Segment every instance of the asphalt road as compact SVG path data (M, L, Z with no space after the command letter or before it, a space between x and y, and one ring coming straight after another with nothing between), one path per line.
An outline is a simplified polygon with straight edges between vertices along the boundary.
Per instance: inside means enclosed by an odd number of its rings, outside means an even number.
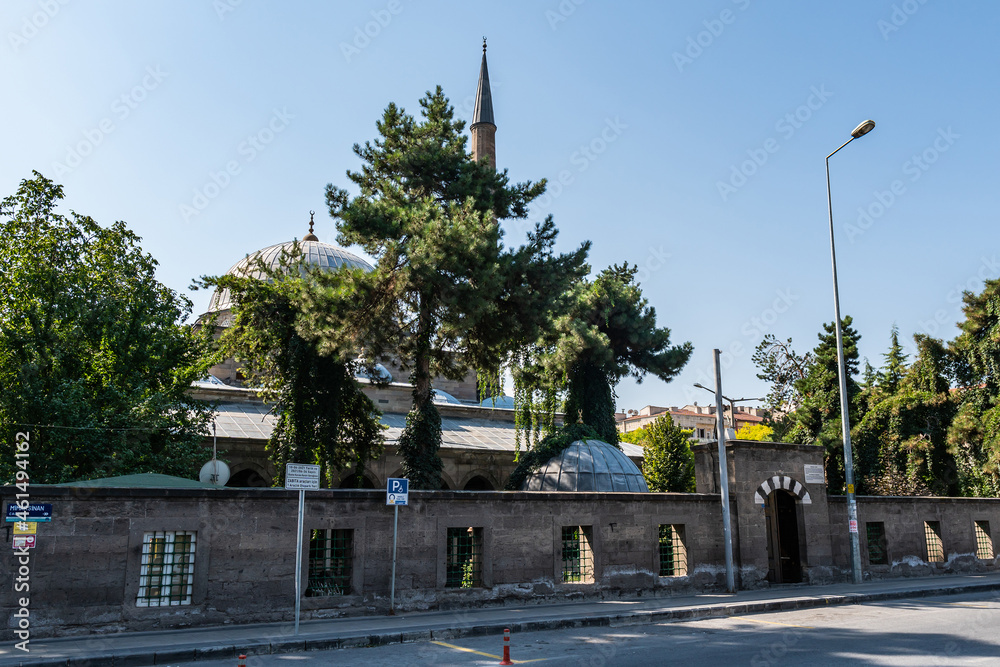
M777 665L858 665L903 666L1000 665L1000 596L995 593L912 599L696 621L608 628L527 633L511 637L511 656L515 663L592 667L674 665L694 666L711 665L766 667ZM372 648L248 657L247 667L282 667L344 665L407 667L414 665L497 665L502 651L502 637L481 637L442 642L423 642ZM234 660L188 663L178 667L233 667Z

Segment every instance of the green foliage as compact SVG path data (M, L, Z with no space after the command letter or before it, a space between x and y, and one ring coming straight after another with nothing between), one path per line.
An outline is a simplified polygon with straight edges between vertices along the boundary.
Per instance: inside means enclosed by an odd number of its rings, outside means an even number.
M752 359L760 371L757 377L768 382L771 387L765 399L765 407L767 414L765 423L773 429L772 439L778 442L790 442L790 433L795 425L794 412L802 402L802 396L797 387L808 375L814 362L812 353L808 352L803 355L796 353L792 347L792 338L782 341L767 333L755 349Z
M291 254L283 254L278 268L272 269L258 260L250 271L262 277L228 275L204 280L202 284L228 290L232 294L234 321L221 337L222 350L244 362L244 372L265 399L274 402L277 422L268 444L269 457L278 472L277 486L283 483L285 464L290 462L322 465L328 485L336 472L352 469L360 473L366 461L379 457L383 450L380 414L354 377L354 364L345 361L349 342L335 347L328 343L325 353L315 341L303 336L302 296L313 277L298 269L302 254L296 245ZM341 268L327 282L351 282L354 272ZM346 316L343 306L339 315Z
M826 450L826 474L829 488L833 493L844 488L843 441L835 323L823 324L824 333L819 334L819 343L812 353L813 361L804 377L795 381L795 390L801 397L801 404L794 414L794 425L785 437L792 442L823 445ZM851 423L855 423L858 417L857 400L860 389L854 378L858 371L859 358L857 346L861 335L851 326L852 318L846 315L842 322L844 354L847 373L848 407Z
M760 424L745 424L736 431L735 438L741 440L747 440L763 442L773 442L774 430L771 426L762 423Z
M880 381L871 392L866 413L853 429L852 434L856 463L858 492L881 495L957 495L960 491L956 461L950 450L946 434L957 409L949 391L949 384L943 373L947 353L941 341L920 335L914 336L919 354L911 367L901 364L901 350L895 330L885 365L878 375Z
M670 347L670 329L657 327L655 309L650 307L635 279L637 268L624 265L605 269L592 282L582 281L574 286L568 312L555 320L553 327L545 333L526 358L526 369L517 371L539 383L539 388L566 387L566 423L583 423L593 428L604 441L614 444L618 438L614 417L613 387L624 377L631 376L640 382L649 372L667 383L683 368L693 351L690 343Z
M528 476L561 452L574 442L580 440L602 440L594 429L584 424L577 423L563 426L552 434L546 437L533 448L521 455L519 463L508 479L504 490L520 490Z
M569 284L586 273L587 243L566 256L552 253L557 233L551 218L536 226L523 247L509 250L503 246L501 220L526 218L530 202L544 192L544 182L510 185L506 171L497 174L486 163L472 160L466 149L464 122L455 119L453 109L440 88L420 99L422 122L390 103L378 124L379 138L353 148L364 164L361 171L346 174L360 192L352 198L346 190L328 184L327 199L330 215L337 220L340 244L358 244L377 260L374 272L354 278L355 316L347 318L330 318L327 304L340 302L344 292L321 279L315 293L307 300L311 321L308 327L324 346L329 339L357 341L372 360L398 355L414 386L413 410L403 437L407 468L422 475L411 481L415 488L437 488L439 433L432 403L432 377L463 379L471 368L495 375L510 352L538 337L538 332L551 318Z
M887 394L894 394L898 389L906 369L907 356L899 342L899 329L894 325L891 331L891 342L889 351L884 355L885 363L882 370L878 375L878 387Z
M422 406L412 408L407 416L406 425L397 443L397 452L403 459L402 464L403 476L410 480L411 487L422 489L438 489L441 485L441 473L443 464L438 452L441 442L441 418L434 403L427 403Z
M208 405L187 397L188 386L208 372L210 338L182 324L191 311L190 301L156 281L156 261L139 247L139 238L120 221L105 229L89 217L72 212L67 217L56 212L64 189L35 172L33 179L22 181L16 193L0 203L0 357L0 481L11 480L15 432L30 431L30 478L33 483L54 483L116 475L151 472L193 477L206 455L201 443L211 414Z
M948 434L948 440L959 467L962 484L969 495L1000 495L1000 279L985 281L983 291L978 294L967 292L963 296L965 320L959 324L962 333L949 346L950 362L959 387L957 398L959 408Z
M644 455L642 471L650 492L695 492L695 460L690 444L692 431L683 429L675 425L669 413L665 413L643 428L622 435L622 439L643 447Z

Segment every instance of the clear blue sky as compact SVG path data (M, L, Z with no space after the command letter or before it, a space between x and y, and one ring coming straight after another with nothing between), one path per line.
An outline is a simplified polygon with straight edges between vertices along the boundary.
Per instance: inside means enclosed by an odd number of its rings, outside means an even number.
M591 0L476 2L273 2L228 0L90 3L31 0L3 2L0 84L4 94L0 194L11 194L33 168L65 185L68 206L103 223L126 220L160 264L160 280L182 292L199 276L223 273L248 252L305 234L310 209L316 210L320 240L334 242L335 226L324 210L324 185L348 185L343 172L359 167L350 146L375 137L375 121L390 100L415 113L421 93L440 83L463 117L470 117L484 34L489 38L499 166L517 180L567 181L533 210L533 220L552 212L565 249L590 238L594 270L625 261L639 265L645 293L676 341L695 344L693 360L674 382L621 383L618 405L624 408L712 401L692 383L710 383L712 348L732 351L724 372L724 393L732 397L764 395L750 358L762 331L793 340L799 350L812 348L821 324L833 320L824 161L860 121L872 117L879 127L831 158L842 306L862 333L861 355L879 364L894 323L907 343L916 331L954 337L962 288L981 289L982 279L1000 276L1000 252L996 235L998 131L996 27L1000 22L1000 5L922 0L849 0L837 3L738 1L601 3ZM190 293L198 313L207 305L208 293ZM507 241L520 242L524 230L512 225Z

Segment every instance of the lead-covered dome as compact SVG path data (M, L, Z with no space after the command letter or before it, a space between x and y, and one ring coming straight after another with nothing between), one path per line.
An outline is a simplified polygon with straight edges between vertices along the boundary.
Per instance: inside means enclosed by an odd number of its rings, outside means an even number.
M600 440L577 440L525 479L522 489L528 491L632 492L648 492L648 487L639 468L617 447Z
M315 267L325 270L334 271L344 267L370 272L374 269L367 261L341 248L315 240L307 240L317 238L311 234L298 244L302 254L302 272ZM282 253L292 253L295 242L291 241L270 246L249 255L235 264L228 272L229 275L249 276L262 279L264 274L255 266L258 258L269 268L274 269L279 267ZM228 289L214 291L209 304L208 313L224 311L232 307L231 297Z

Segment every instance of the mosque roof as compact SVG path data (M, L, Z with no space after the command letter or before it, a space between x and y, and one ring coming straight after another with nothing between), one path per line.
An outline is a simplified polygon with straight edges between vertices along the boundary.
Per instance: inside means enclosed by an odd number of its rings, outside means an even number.
M302 256L302 269L303 273L310 268L317 268L333 271L345 266L352 269L359 268L369 272L374 269L367 261L339 247L315 240L303 240L298 243ZM282 256L291 253L296 242L290 241L266 247L247 256L238 262L228 271L228 275L235 275L262 278L263 274L256 264L257 259L261 260L265 266L271 269L279 268ZM233 305L228 288L214 291L207 312L211 313L229 309ZM316 238L311 232L305 239Z
M470 449L515 452L515 427L513 423L484 418L442 416L442 447L446 449ZM218 438L265 440L269 438L277 421L270 405L254 402L234 402L218 404L215 420ZM406 414L384 413L380 420L389 428L385 432L386 443L393 446L400 436L406 424ZM642 457L643 451L641 447L627 443L621 443L624 453L610 445L606 445L627 460L627 456Z
M623 451L608 443L598 440L577 440L559 454L553 457L525 480L522 489L528 491L628 492L648 492L648 487L640 470ZM634 447L641 452L641 448L623 442L622 447Z

